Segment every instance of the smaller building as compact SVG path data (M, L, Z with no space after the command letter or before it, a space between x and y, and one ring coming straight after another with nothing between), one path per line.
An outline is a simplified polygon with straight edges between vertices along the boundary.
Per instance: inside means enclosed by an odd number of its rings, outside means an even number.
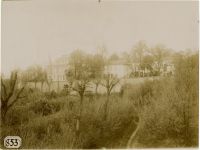
M175 68L174 64L170 61L172 60L164 60L159 66L157 62L156 61L153 65L153 70L159 72L160 72L160 74L161 76L172 75L174 74Z

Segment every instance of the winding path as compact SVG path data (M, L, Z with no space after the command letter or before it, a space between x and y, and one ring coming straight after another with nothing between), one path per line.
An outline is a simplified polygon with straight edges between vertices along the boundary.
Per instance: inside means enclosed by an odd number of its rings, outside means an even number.
M127 146L126 146L128 149L133 147L133 143L134 143L139 129L141 125L141 123L140 118L139 121L135 124L137 124L137 126L133 133L131 135L127 143Z

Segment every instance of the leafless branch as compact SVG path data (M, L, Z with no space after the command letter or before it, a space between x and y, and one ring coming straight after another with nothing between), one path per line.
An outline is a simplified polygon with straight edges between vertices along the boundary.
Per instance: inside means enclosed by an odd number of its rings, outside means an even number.
M2 85L5 97L7 97L7 94L6 87L2 78L1 79L1 85ZM4 100L4 99L1 93L1 99Z
M19 91L16 96L16 97L10 104L9 106L8 104L8 108L12 107L12 105L18 101L20 99L26 97L24 96L22 97L20 96L23 91L25 87L24 85Z
M11 90L9 92L7 99L11 99L10 98L13 94L16 83L17 79L17 73L15 72L11 74L10 86ZM13 76L14 76L14 77L13 78Z

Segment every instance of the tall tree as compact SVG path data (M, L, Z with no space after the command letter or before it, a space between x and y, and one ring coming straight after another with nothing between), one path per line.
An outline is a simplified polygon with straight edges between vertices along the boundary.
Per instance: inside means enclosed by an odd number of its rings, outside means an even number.
M98 94L98 88L102 79L104 69L105 63L103 56L99 54L95 54L95 55L90 57L91 62L89 63L90 67L91 74L92 80L95 85L95 93L97 97Z
M48 78L46 82L48 87L48 91L50 92L51 91L51 87L53 80L52 82L52 78Z
M45 83L49 82L46 80L48 80L47 75L47 73L45 69L41 68L39 68L41 69L37 71L39 71L38 74L39 75L38 79L41 83L41 91L43 91L43 87L44 83Z
M150 49L150 53L153 55L155 63L157 64L157 69L160 74L160 72L161 68L163 64L164 59L170 54L169 50L166 48L164 47L166 46L160 45L156 45L156 46Z
M148 48L145 42L144 41L140 41L133 47L132 52L132 56L133 62L135 62L139 63L139 66L141 70L143 70L142 67L142 63L145 53L148 49Z
M145 42L144 41L140 41L133 47L132 52L133 61L139 62L140 65L142 62L143 57L145 53L145 52L148 48Z

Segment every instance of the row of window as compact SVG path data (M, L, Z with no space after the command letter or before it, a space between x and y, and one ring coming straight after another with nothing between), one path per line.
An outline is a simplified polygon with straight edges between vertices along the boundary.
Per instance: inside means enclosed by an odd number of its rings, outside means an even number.
M65 81L66 80L66 76L64 75L53 75L48 77L50 78L48 79L51 79L55 81Z

